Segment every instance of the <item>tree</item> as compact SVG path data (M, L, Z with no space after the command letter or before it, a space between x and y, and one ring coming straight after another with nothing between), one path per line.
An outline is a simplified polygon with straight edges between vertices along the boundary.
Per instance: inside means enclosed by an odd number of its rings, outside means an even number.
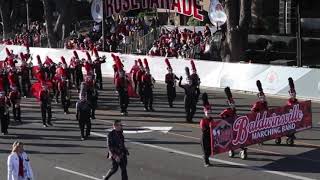
M46 23L46 27L48 40L48 47L52 48L56 48L57 46L57 42L60 40L64 40L65 36L69 34L71 30L70 25L71 27L72 18L73 0L42 0L44 9L44 18ZM55 18L54 13L54 11L57 15Z
M15 24L16 20L16 16L15 18L14 15L15 9L17 2L16 0L0 0L0 14L2 22L3 32L3 39L6 39L10 38L10 37L13 32L13 28Z
M252 0L225 0L224 4L226 13L228 18L226 25L226 28L224 28L224 33L225 37L222 43L222 47L221 56L224 61L229 62L236 62L244 60L245 55L245 51L248 46L248 35L249 25L251 21L251 8Z

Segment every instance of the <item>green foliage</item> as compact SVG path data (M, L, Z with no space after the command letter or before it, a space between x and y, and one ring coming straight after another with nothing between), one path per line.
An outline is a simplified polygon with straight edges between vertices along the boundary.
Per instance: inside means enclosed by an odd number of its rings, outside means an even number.
M203 22L197 20L192 17L190 17L187 23L188 26L204 26L205 24L204 20Z

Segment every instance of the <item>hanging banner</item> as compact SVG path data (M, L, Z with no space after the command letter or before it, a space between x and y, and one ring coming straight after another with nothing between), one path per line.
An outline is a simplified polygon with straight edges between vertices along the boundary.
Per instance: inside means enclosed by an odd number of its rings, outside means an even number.
M103 16L102 12L103 12L102 0L93 0L91 6L91 13L92 17L95 22L99 23L101 22L103 17L101 16Z
M118 14L122 12L127 12L131 10L144 9L153 9L157 8L164 9L169 9L178 13L181 14L188 16L192 16L196 19L200 21L204 21L204 16L201 14L202 8L198 3L198 0L105 0L105 8L106 16L108 17L113 15L114 14Z
M225 120L221 120L213 122L211 126L211 135L212 153L213 155L229 151L230 150L234 150L251 145L274 139L278 137L282 137L292 133L299 132L303 130L310 129L312 125L311 101L303 101L305 102L300 102L292 106L285 106L269 110L264 112L258 113L253 113L243 116L239 116L235 119Z

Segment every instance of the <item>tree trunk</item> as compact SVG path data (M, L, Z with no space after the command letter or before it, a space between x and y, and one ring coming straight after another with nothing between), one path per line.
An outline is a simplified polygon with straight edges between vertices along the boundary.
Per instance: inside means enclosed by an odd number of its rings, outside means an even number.
M221 56L225 62L238 62L244 59L245 49L246 51L248 40L248 30L251 19L251 0L225 0L225 10L228 19L226 23L225 39L222 43L222 47Z
M47 38L48 42L48 47L51 48L56 48L57 46L57 38L54 32L53 25L53 11L49 4L50 0L42 0L44 9L44 17L46 25Z
M72 20L72 10L73 0L58 0L60 1L55 1L56 6L59 13L54 26L54 33L57 38L57 40L64 40L66 36L68 36L71 30L70 27Z
M2 0L0 2L0 13L3 24L2 27L3 25L3 39L7 39L11 37L10 36L12 32L12 27L10 17L10 8L9 10L10 1L6 1Z

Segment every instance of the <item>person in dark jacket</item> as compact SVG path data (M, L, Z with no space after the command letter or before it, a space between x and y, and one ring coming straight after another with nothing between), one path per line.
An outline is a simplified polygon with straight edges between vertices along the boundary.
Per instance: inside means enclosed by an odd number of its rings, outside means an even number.
M87 94L83 93L81 94L80 95L79 100L76 104L76 118L79 124L80 129L81 133L81 140L86 140L84 139L90 136L91 126L91 106L86 97L86 95ZM84 134L85 126L86 128L86 134Z
M127 157L129 153L124 143L124 138L121 121L119 120L115 120L113 126L113 130L109 133L107 137L108 147L109 151L107 156L112 162L112 166L111 168L106 175L107 176L103 176L103 180L108 180L111 176L115 174L120 166L121 172L122 180L128 180L127 169L126 170L127 162Z

